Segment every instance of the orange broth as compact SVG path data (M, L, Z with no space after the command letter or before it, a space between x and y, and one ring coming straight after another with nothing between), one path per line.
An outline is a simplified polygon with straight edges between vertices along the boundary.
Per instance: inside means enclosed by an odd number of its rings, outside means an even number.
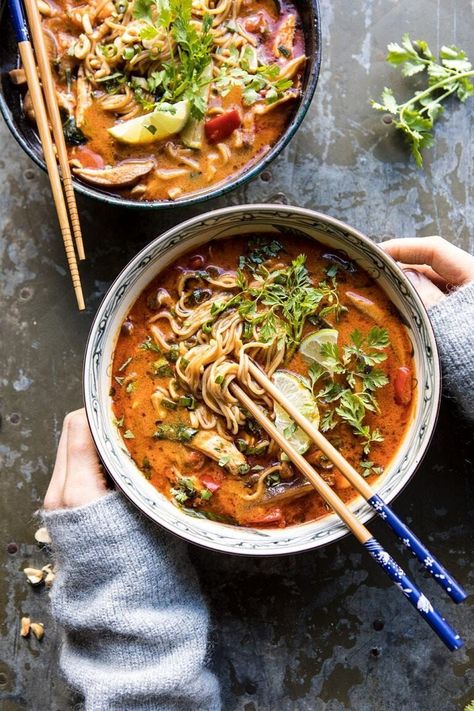
M132 307L125 321L117 342L113 363L112 396L114 413L125 443L137 466L158 490L172 500L178 471L182 477L195 477L199 488L210 482L211 495L207 501L198 500L185 503L188 510L240 525L273 526L287 526L314 520L327 515L328 509L317 493L312 491L296 498L275 503L249 502L240 497L252 492L252 473L230 475L223 466L192 448L192 440L187 445L180 442L154 439L153 434L158 423L150 398L157 387L166 383L170 379L153 376L151 365L160 354L142 347L149 337L149 320L157 313L153 303L158 289L166 288L173 300L177 299L176 281L184 269L207 269L211 264L226 272L235 273L241 256L248 251L248 237L237 237L210 243L181 257L153 280ZM365 335L374 325L373 319L356 308L347 296L347 292L354 292L370 301L382 310L391 345L386 349L387 359L376 366L388 377L388 383L376 391L379 413L368 413L364 423L380 430L384 441L373 443L370 455L363 455L360 437L355 436L350 426L341 421L326 436L357 469L361 469L361 460L373 460L374 466L387 468L397 452L411 419L415 399L413 354L410 340L396 310L384 292L366 272L352 264L350 269L339 267L337 271L337 289L340 301L347 309L333 325L338 331L338 346L340 351L351 342L351 335L356 329ZM264 265L271 271L276 262L288 264L300 254L305 254L310 278L315 285L327 278L326 271L330 266L340 262L337 253L305 238L270 235L283 243L283 251L274 259L269 259ZM355 493L342 476L321 455L313 445L305 455L335 489L345 502L353 500ZM397 402L395 380L400 366L410 370L410 391L403 403ZM303 376L308 376L308 365L297 351L282 368ZM185 408L170 411L166 422L189 424L189 413ZM247 457L249 466L267 466L275 461L275 456L264 455ZM174 337L166 321L161 328L171 343ZM306 322L304 336L319 329ZM321 417L330 405L318 401ZM367 480L376 483L378 476L371 473Z

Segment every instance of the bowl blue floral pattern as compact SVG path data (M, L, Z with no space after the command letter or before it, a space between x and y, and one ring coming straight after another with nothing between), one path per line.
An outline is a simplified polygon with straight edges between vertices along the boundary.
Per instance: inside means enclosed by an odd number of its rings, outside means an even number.
M171 229L153 241L133 259L117 278L106 295L93 323L86 352L84 370L84 394L87 413L95 441L101 457L116 484L141 511L158 524L189 541L219 551L257 556L294 553L318 547L341 538L348 530L333 513L316 521L281 529L262 529L242 528L192 517L179 510L150 484L134 464L113 422L110 394L112 357L121 324L131 306L148 283L183 253L208 241L251 232L273 232L287 235L300 234L342 251L375 278L400 312L413 346L418 388L417 402L411 424L397 454L376 489L386 502L390 502L410 480L428 447L436 423L440 394L440 369L435 339L427 314L415 290L399 268L376 244L356 230L335 219L307 209L280 205L249 205L225 208L196 217ZM374 512L364 500L357 498L350 506L364 523L374 516Z

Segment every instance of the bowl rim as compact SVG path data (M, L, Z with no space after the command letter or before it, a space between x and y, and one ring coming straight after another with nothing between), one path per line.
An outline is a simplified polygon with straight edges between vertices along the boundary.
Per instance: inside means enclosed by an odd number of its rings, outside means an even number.
M386 262L404 284L416 305L429 339L432 354L433 378L432 411L430 417L430 431L420 446L416 461L411 472L397 489L386 498L387 504L395 500L413 478L428 450L435 432L438 418L441 398L441 371L439 354L433 328L427 311L417 292L398 264L383 251L380 246L357 229L338 219L311 209L281 204L256 203L220 208L195 216L170 228L150 242L132 258L116 277L105 294L92 323L86 345L83 367L83 396L87 417L95 444L100 456L102 447L101 439L95 429L93 413L94 407L89 397L90 391L89 384L95 334L107 309L109 300L124 277L135 269L150 250L182 231L191 229L210 218L219 219L230 215L255 211L272 213L276 211L312 219L352 234ZM338 531L337 535L325 540L313 539L312 544L289 549L281 549L268 543L268 549L242 549L225 543L216 545L208 541L196 541L189 535L164 521L158 521L148 513L130 491L126 490L113 472L108 470L117 487L139 510L143 514L157 525L188 542L210 550L230 554L254 557L271 557L301 553L334 543L349 535L349 530ZM369 507L367 511L359 513L358 518L364 524L376 517L376 512ZM351 504L359 503L364 506L362 497L357 496ZM289 526L285 531L291 532L293 527Z
M95 189L73 178L74 190L85 196L107 204L138 210L150 210L171 209L175 207L186 207L222 197L231 191L244 185L264 171L270 164L287 146L301 125L312 103L320 75L322 54L321 39L322 41L320 0L310 0L309 4L312 14L311 27L314 34L316 50L310 57L311 61L307 85L304 90L298 106L284 132L268 152L245 169L234 179L207 189L176 200L157 200L140 202ZM32 148L14 119L0 82L0 111L11 133L24 152L46 173L46 163ZM3 16L7 4L5 0L0 7L0 23L4 20Z

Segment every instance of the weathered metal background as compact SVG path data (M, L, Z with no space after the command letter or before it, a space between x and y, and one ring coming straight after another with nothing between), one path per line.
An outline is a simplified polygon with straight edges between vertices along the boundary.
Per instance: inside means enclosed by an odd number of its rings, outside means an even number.
M1 332L0 533L3 570L0 582L0 708L4 711L67 711L76 705L55 672L58 639L48 616L48 592L29 588L20 569L26 564L44 564L47 556L34 545L34 511L40 506L49 477L63 417L67 411L80 406L82 356L90 322L108 284L136 251L164 228L190 215L225 204L277 199L325 211L347 221L378 240L387 235L442 234L459 246L473 251L473 103L461 106L454 102L436 129L436 146L428 155L424 172L415 169L404 146L367 103L388 83L406 91L396 72L384 63L385 46L406 31L433 44L456 43L473 54L474 4L468 0L367 0L363 2L323 0L324 60L320 83L311 112L292 144L268 172L225 200L192 209L145 216L79 200L89 262L82 269L88 311L77 314L46 177L21 152L4 125L0 125ZM226 711L461 711L474 694L474 623L471 600L456 609L428 579L422 582L466 639L465 649L450 654L351 539L317 552L276 561L235 559L195 549L191 551L213 611L214 665L221 680ZM396 507L470 591L474 581L473 431L459 416L454 403L445 398L432 449L416 477L397 501ZM24 612L46 623L44 642L19 638L19 618ZM388 545L392 541L376 523L372 530ZM420 578L417 564L410 560L408 570Z

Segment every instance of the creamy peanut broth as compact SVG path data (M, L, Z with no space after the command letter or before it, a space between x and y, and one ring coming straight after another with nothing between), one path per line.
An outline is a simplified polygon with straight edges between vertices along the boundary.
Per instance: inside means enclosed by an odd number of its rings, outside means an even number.
M343 256L304 238L269 235L247 236L208 244L185 255L157 276L134 304L122 325L114 356L111 393L116 424L135 463L147 479L173 503L190 514L244 526L283 527L317 519L328 513L324 503L235 399L228 387L236 378L257 404L261 405L284 434L346 502L356 494L330 462L259 389L248 374L248 357L255 359L300 410L316 424L352 464L372 482L380 477L395 455L411 419L415 389L412 346L397 312L385 294L369 275Z
M147 201L177 199L231 179L264 156L284 132L298 102L306 60L303 35L299 15L291 2L276 0L93 0L78 3L71 0L40 0L39 5L51 56L59 105L62 111L70 161L76 178L107 191L118 191L128 198ZM34 118L28 93L23 103L28 116ZM11 77L20 84L25 79L16 69Z

